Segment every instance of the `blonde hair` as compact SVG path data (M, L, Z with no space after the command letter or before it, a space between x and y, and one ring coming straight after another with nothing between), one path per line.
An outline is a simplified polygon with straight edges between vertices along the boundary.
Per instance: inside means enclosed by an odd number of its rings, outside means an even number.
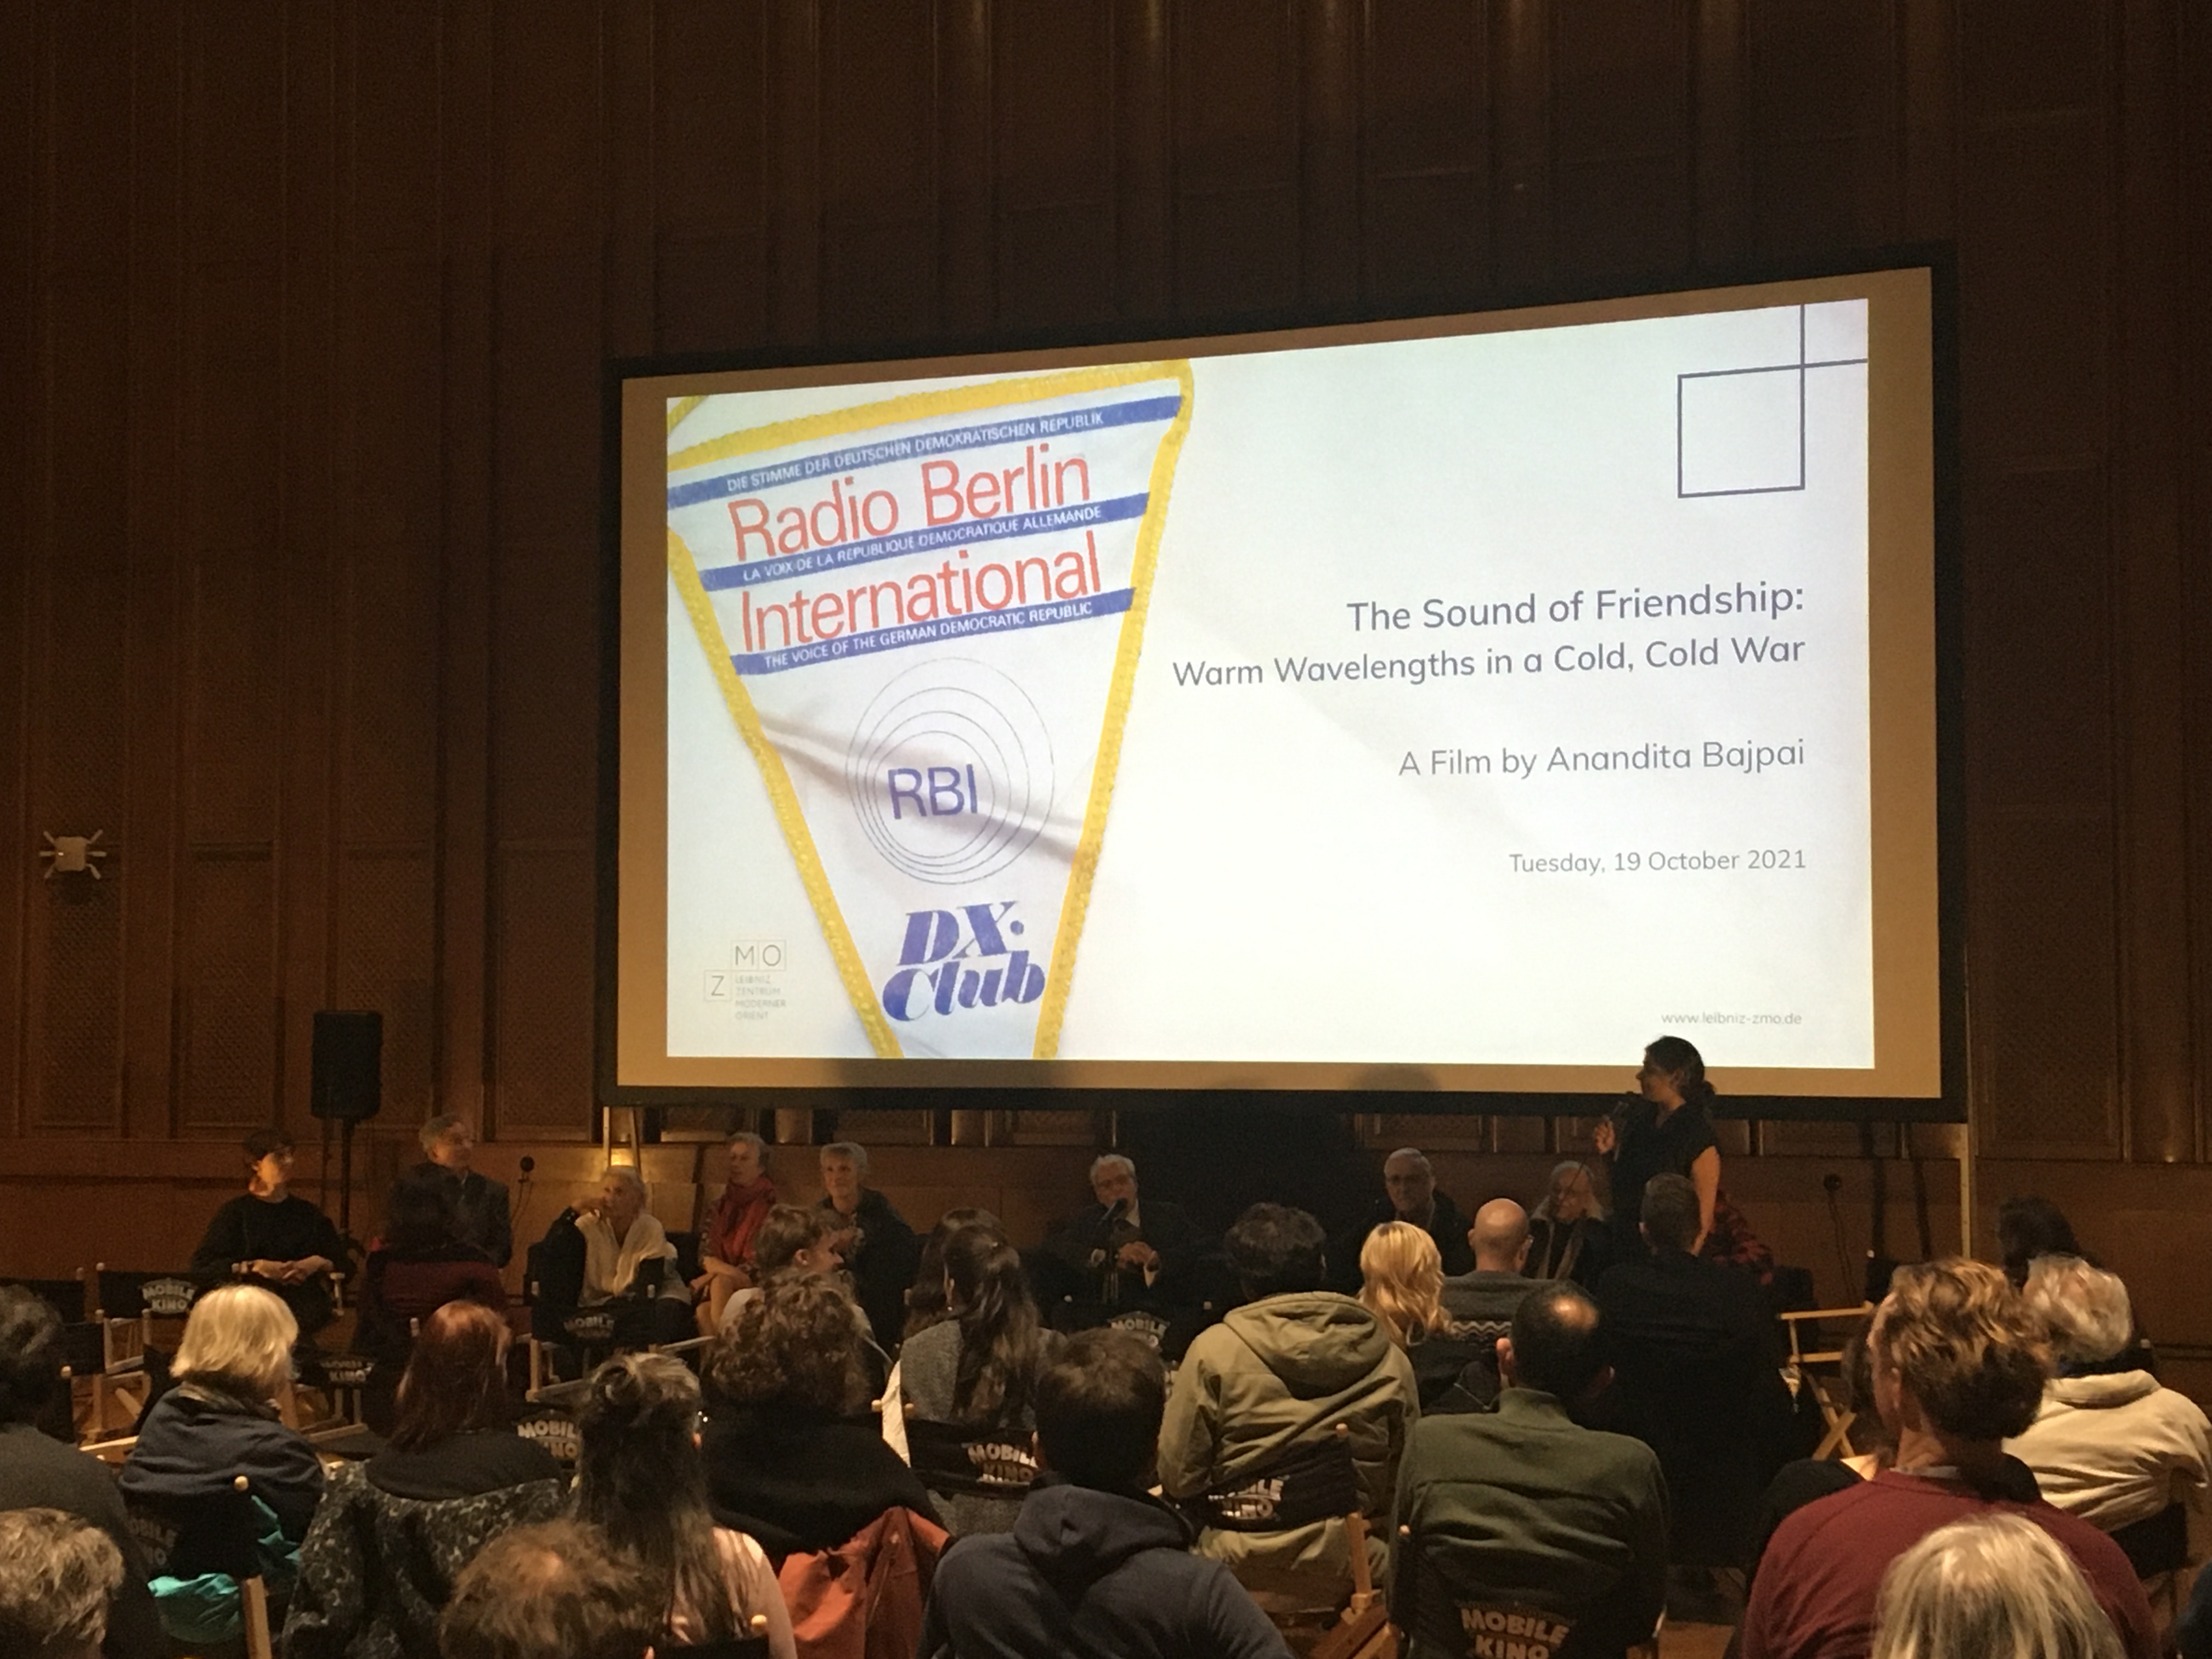
M171 1369L177 1380L198 1382L258 1401L272 1401L290 1376L290 1354L299 1334L295 1317L278 1296L255 1285L229 1285L208 1291L193 1305Z
M1440 1300L1443 1275L1438 1247L1425 1229L1395 1219L1377 1225L1370 1234L1360 1252L1359 1263L1364 1282L1358 1300L1377 1317L1396 1346L1404 1348L1428 1335L1448 1328L1451 1322Z
M2051 1254L2037 1256L2029 1264L2023 1295L2029 1310L2045 1322L2059 1359L2092 1364L2110 1359L2127 1350L2135 1330L2130 1296L2121 1278L2073 1255Z
M2036 1418L2049 1365L2049 1346L2043 1328L2001 1269L1985 1263L1953 1258L1899 1267L1871 1326L1869 1342L1876 1369L1893 1368L1934 1428L1960 1440L1984 1443L2021 1435Z
M2124 1650L2117 1630L2096 1602L2078 1566L2042 1528L2017 1515L1998 1511L1972 1515L1931 1532L1891 1563L1880 1588L1870 1659L2008 1659L2008 1656L2033 1656L2035 1659L2120 1659Z

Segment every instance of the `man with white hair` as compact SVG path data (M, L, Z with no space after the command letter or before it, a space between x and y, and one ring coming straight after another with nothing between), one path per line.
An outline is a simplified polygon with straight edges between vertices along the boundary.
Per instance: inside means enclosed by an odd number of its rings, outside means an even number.
M1071 1271L1066 1283L1081 1307L1131 1307L1175 1302L1187 1287L1184 1281L1203 1244L1199 1228L1181 1208L1161 1200L1141 1200L1134 1163L1122 1153L1109 1152L1094 1159L1088 1175L1095 1201L1056 1228L1045 1244L1046 1253Z
M2148 1553L2172 1552L2187 1535L2187 1564L2179 1578L2183 1586L2205 1559L2212 1534L2212 1425L2197 1404L2137 1367L2132 1304L2123 1280L2075 1255L2045 1255L2032 1261L2023 1299L2051 1334L2055 1374L2045 1388L2036 1419L2005 1448L2033 1470L2045 1500L2113 1535L2141 1565ZM2146 1548L2159 1530L2170 1532L2164 1552Z
M509 1194L506 1185L472 1170L475 1135L466 1120L457 1115L445 1114L430 1118L419 1130L419 1141L426 1160L412 1172L420 1176L439 1176L452 1185L460 1220L462 1240L484 1251L495 1265L504 1268L513 1258L513 1244Z
M1360 1288L1359 1259L1368 1236L1378 1225L1395 1218L1426 1230L1437 1246L1446 1276L1453 1277L1472 1273L1476 1266L1469 1237L1470 1222L1448 1194L1438 1189L1431 1162L1420 1149L1407 1146L1392 1152L1384 1161L1382 1173L1385 1194L1330 1254L1336 1287L1351 1293Z

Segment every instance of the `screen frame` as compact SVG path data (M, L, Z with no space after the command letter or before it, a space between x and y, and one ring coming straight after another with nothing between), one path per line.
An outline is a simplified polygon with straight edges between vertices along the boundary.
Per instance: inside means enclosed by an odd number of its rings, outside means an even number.
M1895 246L1842 261L1726 267L1662 283L1609 284L1435 298L1418 307L1319 307L941 337L608 359L603 365L599 726L595 861L593 1066L596 1104L617 1108L708 1104L763 1109L931 1109L961 1103L1004 1109L1172 1109L1201 1102L1263 1109L1589 1117L1613 1109L1618 1094L1393 1088L1148 1087L1055 1080L1048 1074L1066 1062L889 1062L929 1065L936 1081L855 1077L829 1086L629 1085L617 1081L621 864L623 401L629 381L678 374L844 367L1008 352L1096 349L1302 329L1394 324L1573 304L1656 299L1706 290L1911 270L1928 273L1932 409L1934 707L1939 1094L1927 1097L1726 1094L1722 1115L1785 1120L1966 1122L1969 1084L1965 908L1966 891L1955 252L1950 244ZM1012 1079L978 1066L1036 1067L1047 1075ZM1419 1076L1418 1064L1370 1067L1379 1078Z

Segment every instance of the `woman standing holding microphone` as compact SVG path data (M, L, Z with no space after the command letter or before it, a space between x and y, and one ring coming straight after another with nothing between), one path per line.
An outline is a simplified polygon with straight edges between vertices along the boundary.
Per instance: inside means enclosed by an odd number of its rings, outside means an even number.
M1593 1147L1608 1166L1616 1237L1623 1253L1644 1249L1638 1230L1644 1188L1655 1176L1674 1173L1692 1181L1699 1200L1700 1228L1692 1254L1700 1254L1714 1229L1722 1163L1709 1109L1716 1093L1705 1077L1703 1059L1694 1045L1679 1036L1663 1036L1647 1048L1637 1079L1639 1097L1595 1126Z

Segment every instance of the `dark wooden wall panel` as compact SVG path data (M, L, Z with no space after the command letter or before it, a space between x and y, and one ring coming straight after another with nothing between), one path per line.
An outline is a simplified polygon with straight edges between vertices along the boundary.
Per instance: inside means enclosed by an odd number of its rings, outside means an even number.
M0 1058L16 1133L214 1136L304 1106L312 1009L346 1002L386 1012L391 1111L467 1110L504 1135L586 1133L597 677L599 364L608 354L830 343L1135 320L1161 329L1292 304L1403 307L1728 273L1751 261L1844 258L1904 239L1959 246L1974 1106L1996 1155L2191 1162L2203 1156L2212 998L2212 28L2180 0L156 0L118 9L1 4L0 210L0 405L24 434L0 459L0 820L23 846L0 906ZM108 831L112 882L48 885L27 855L39 831Z

